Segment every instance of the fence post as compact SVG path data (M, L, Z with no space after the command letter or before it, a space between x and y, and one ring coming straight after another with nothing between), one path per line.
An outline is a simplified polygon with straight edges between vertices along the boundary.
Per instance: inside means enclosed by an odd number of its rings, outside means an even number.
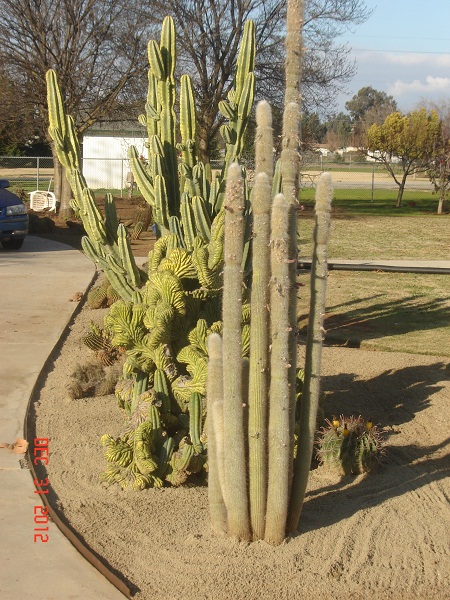
M39 190L39 157L37 157L36 168L37 168L36 181L36 189Z
M121 162L121 199L123 199L124 180L124 160L122 157Z
M375 163L372 163L372 178L371 195L371 202L375 201L374 200L374 177Z

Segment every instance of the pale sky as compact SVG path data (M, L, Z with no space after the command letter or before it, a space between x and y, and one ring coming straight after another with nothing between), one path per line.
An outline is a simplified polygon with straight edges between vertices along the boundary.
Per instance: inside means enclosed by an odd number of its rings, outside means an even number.
M339 110L343 110L346 102L363 87L369 86L393 96L402 113L416 108L421 99L437 101L450 98L450 0L366 0L366 7L375 9L371 17L362 25L354 27L352 32L342 37L340 41L347 42L352 49L351 55L356 61L358 72L349 85L350 93L339 97Z

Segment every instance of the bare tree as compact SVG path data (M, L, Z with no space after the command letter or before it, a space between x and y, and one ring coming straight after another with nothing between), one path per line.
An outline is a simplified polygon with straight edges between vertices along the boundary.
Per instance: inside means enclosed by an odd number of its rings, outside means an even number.
M174 17L178 31L179 59L180 69L190 74L194 80L199 118L199 149L202 160L208 161L211 143L221 124L218 107L219 102L230 89L240 40L245 21L250 18L255 21L257 38L256 67L257 96L281 104L283 86L285 0L166 0L154 2L155 9L161 17L168 13ZM331 106L338 90L345 86L355 72L355 65L349 59L349 46L335 44L335 39L351 26L365 21L370 14L363 0L305 0L305 21L303 33L306 49L303 80L304 105L311 111Z
M2 0L0 16L0 56L10 75L21 88L25 103L31 108L38 120L41 131L51 141L47 134L48 121L46 102L45 73L50 68L57 70L68 111L75 119L78 134L110 112L131 80L144 71L145 45L150 34L147 25L149 19L145 18L139 3L119 0ZM53 150L55 165L55 189L61 201L60 213L64 216L70 213L70 190Z
M0 77L2 84L0 88L0 154L4 155L13 154L17 154L30 138L34 137L33 120L33 116L29 108L24 106L23 101L22 91L20 87L10 76L7 70L2 66L0 69Z

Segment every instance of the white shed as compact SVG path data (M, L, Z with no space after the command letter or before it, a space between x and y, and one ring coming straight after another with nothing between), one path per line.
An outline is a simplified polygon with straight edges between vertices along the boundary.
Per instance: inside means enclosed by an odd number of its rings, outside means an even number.
M130 171L128 156L129 147L134 145L141 156L147 157L146 136L146 130L137 123L131 122L102 122L96 124L87 130L83 137L82 148L82 163L83 173L89 188L94 189L123 189L127 187L127 175Z

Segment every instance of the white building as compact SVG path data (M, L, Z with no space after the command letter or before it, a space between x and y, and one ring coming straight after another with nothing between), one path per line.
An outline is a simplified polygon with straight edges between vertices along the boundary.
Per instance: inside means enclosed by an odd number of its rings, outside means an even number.
M130 146L135 146L139 155L147 157L146 136L146 130L136 122L124 122L116 123L106 122L96 124L87 130L83 137L82 146L82 169L89 188L94 189L123 189L127 187L127 175L130 171L128 153Z

